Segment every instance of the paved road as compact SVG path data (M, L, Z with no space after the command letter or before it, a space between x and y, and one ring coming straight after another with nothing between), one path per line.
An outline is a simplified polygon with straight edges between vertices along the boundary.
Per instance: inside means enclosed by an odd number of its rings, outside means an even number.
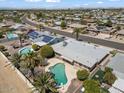
M105 40L101 39L88 36L82 35L81 36L80 34L79 39L84 41L93 43L105 46L117 49L122 50L124 51L124 44L122 43L120 43L112 41ZM57 34L63 35L68 37L75 38L75 36L68 32L62 32L64 31L54 29L49 27L45 27L44 31L45 30L46 31L53 32ZM25 18L27 17L24 17L22 18L23 22L24 22L30 25L34 26L38 25L33 22L27 19Z

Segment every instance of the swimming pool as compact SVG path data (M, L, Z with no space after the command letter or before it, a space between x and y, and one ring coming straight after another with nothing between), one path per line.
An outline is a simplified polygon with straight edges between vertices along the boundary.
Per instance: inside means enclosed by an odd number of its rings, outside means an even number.
M23 49L19 50L19 52L21 55L25 55L32 51L32 49L27 47L25 48L21 48Z
M61 84L65 85L67 83L67 79L65 71L65 65L63 63L59 63L49 68L50 69L50 73L51 72L55 75L54 78L58 85L63 85Z
M17 35L12 33L13 32L8 32L7 34L7 38L10 39L14 39L18 37Z

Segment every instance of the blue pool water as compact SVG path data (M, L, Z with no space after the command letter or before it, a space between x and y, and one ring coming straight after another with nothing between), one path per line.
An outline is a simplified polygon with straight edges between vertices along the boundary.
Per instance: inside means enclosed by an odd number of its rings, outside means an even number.
M55 75L54 78L56 81L58 85L59 85L63 84L64 86L67 82L67 79L65 71L65 65L63 63L59 63L49 68L50 69L50 73L51 72Z
M31 48L24 48L19 51L19 52L21 55L25 55L32 51Z
M12 33L13 32L8 32L7 34L7 38L10 39L14 39L18 37L17 35Z

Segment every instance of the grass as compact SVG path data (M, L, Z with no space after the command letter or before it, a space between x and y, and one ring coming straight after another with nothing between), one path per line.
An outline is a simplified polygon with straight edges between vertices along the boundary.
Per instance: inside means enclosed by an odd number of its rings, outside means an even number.
M110 93L107 89L103 88L101 88L101 93Z
M94 76L93 75L92 79L97 80L101 83L105 80L103 79L104 75L104 71L100 70L98 70Z

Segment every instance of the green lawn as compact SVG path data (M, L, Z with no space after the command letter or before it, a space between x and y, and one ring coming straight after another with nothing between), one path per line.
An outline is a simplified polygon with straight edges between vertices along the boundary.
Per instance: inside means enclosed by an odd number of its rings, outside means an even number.
M107 89L103 88L101 88L101 93L110 93Z
M103 80L104 75L104 71L100 70L98 70L94 76L93 75L92 79L100 81L100 83L102 83L104 79Z

